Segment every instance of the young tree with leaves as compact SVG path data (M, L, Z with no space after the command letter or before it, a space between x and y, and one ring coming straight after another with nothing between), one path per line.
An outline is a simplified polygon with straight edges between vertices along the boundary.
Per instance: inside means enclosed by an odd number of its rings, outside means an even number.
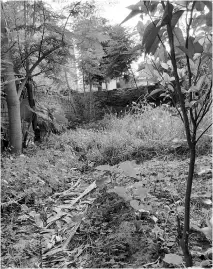
M104 75L102 71L99 67L101 59L104 55L104 51L102 46L102 42L106 42L109 38L108 34L106 32L106 20L102 18L90 15L88 18L83 18L80 20L76 21L75 28L74 33L75 31L75 41L78 52L78 61L80 69L84 75L84 79L90 86L90 90L94 80L96 76L100 76Z
M179 231L180 235L180 245L183 251L187 268L193 265L191 254L189 250L190 214L190 202L195 165L196 155L196 147L198 142L204 133L211 127L212 123L204 130L200 134L198 128L206 113L211 109L212 103L212 9L212 2L208 1L141 1L136 4L128 7L131 11L122 23L130 19L137 14L141 14L141 18L145 17L149 19L145 26L141 20L137 27L142 37L142 48L145 55L149 58L149 62L144 71L143 76L149 79L154 77L154 81L160 83L161 87L155 91L164 91L166 95L174 93L178 100L176 107L185 127L185 132L186 138L190 152L190 158L185 199L185 210L183 231Z

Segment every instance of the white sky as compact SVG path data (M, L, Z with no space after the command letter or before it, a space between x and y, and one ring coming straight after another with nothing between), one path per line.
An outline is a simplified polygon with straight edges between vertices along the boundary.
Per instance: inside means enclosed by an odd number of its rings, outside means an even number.
M105 12L101 13L104 14L101 16L105 17L110 20L111 23L121 23L128 15L131 11L130 9L126 8L126 7L137 3L139 1L137 0L114 0L115 4L107 5L106 3L104 7L105 11ZM139 19L139 14L128 21L124 23L124 26L136 26L137 23ZM100 2L101 3L105 1L103 0L99 0L96 2Z
M110 24L120 24L132 10L129 9L125 7L138 3L138 0L96 0L97 3L100 10L100 14L103 18L104 17L110 21ZM71 3L75 1L69 0L46 0L45 2L49 3L52 7L53 8L57 10L58 9L62 8L62 7ZM130 27L134 27L136 26L139 19L139 15L136 16L130 20L124 23L123 26ZM81 1L84 2L84 0Z

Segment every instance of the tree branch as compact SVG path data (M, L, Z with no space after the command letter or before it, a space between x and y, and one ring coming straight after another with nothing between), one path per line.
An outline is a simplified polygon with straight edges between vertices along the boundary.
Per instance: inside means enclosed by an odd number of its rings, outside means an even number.
M46 20L44 10L44 5L43 7L43 11L42 9L43 13L43 16L44 20L43 24L42 35L39 48L39 54L38 58L40 58L42 47L43 42L44 38L45 26L45 22Z
M187 23L187 19L188 9L187 7L186 17L187 31L186 29L187 34L186 39L186 43L185 45L188 50L189 42L189 33L192 21L193 10L195 5L195 2L193 2L192 7L190 11L190 19L188 25ZM189 84L189 89L192 85L192 74L190 64L189 58L187 54L184 55L186 55L187 63L188 72ZM195 117L194 117L192 108L190 108L190 116L193 126L194 129L196 129L196 124ZM192 100L192 94L190 91L190 95L189 102L193 101Z
M212 90L212 81L211 79L211 84L207 93L205 97L205 99L203 103L202 107L201 107L197 117L199 119L197 123L197 127L203 118L205 116L203 115L205 113L206 115L207 111L206 113L204 112L209 110L206 110L206 108L208 105L208 99L210 99L210 104L212 101L210 98L210 97ZM200 113L202 113L202 112L203 110L203 114ZM199 118L200 116L200 120Z
M76 7L82 2L80 1L76 3L73 8L70 12L67 18L63 29L62 38L62 43L64 40L64 35L66 26L71 15L72 15L75 8Z
M184 99L182 94L181 89L179 78L177 70L177 66L176 62L174 45L173 32L172 33L171 21L168 25L167 23L167 29L169 40L170 47L171 51L171 59L173 67L175 79L177 92L178 92L180 103L183 115L184 123L186 131L186 135L188 144L191 149L192 146L191 137L189 121L187 114L186 108L185 106Z
M49 55L53 52L58 49L62 46L64 45L64 40L63 42L65 30L69 17L72 15L73 10L72 10L67 18L66 22L63 29L61 44L55 47L50 50L45 52L41 57L39 51L39 55L38 59L29 70L26 74L26 79L24 79L17 93L19 98L20 98L21 93L27 80L31 75L33 71L39 64L42 60L43 60ZM82 2L77 2L79 3L76 3L73 9L78 5ZM40 47L41 49L41 46ZM27 60L27 57L26 58Z
M18 91L18 94L17 92L19 99L21 94L21 93L27 80L31 75L31 74L35 68L39 65L39 63L43 60L50 54L61 47L61 45L60 45L56 46L57 47L51 49L51 50L45 52L33 65L30 69L28 73L27 75L26 73L26 77L23 81Z
M197 139L196 142L196 144L199 140L205 133L212 125L212 122L201 134Z

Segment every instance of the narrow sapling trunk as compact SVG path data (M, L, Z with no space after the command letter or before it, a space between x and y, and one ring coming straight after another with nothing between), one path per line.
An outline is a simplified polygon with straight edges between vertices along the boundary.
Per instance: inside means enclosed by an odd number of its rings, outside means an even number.
M185 259L186 265L187 267L191 267L193 263L192 261L192 257L189 250L188 244L190 225L190 206L191 196L192 184L194 175L194 171L196 155L196 148L195 144L193 144L191 149L190 150L190 158L188 174L186 191L185 198L185 207L184 222L184 226L183 235L181 241L181 248L182 248Z
M174 71L175 80L176 84L176 88L179 98L184 122L185 130L188 146L190 150L190 156L189 171L188 175L186 192L185 197L185 205L184 226L183 233L181 241L181 245L185 260L186 264L186 267L191 267L192 265L192 258L189 249L188 242L190 226L190 203L192 184L194 172L195 158L195 145L194 140L190 132L190 127L189 120L186 109L183 95L182 94L181 89L180 82L177 70L177 66L175 54L174 44L173 31L172 33L171 20L167 25L167 29L171 51L171 59Z
M84 78L85 74L84 76L84 70L82 71L83 79L83 86L84 96L84 98L86 93L85 84L85 76Z
M89 113L90 117L89 115L91 121L92 117L92 80L90 80L89 83L90 92L89 105Z

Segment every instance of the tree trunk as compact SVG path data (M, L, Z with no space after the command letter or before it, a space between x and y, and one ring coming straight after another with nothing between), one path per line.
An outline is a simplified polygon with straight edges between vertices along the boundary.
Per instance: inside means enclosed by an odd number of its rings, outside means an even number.
M1 12L2 17L1 18L1 28L2 36L1 40L2 48L2 72L4 79L7 83L6 82L5 88L6 100L8 108L9 124L9 129L10 147L12 153L21 153L22 149L22 132L21 127L20 106L20 102L17 93L15 81L14 70L9 48L9 42L7 30L6 23L4 16L4 12ZM3 11L3 3L1 3L2 9Z
M92 114L92 98L93 100L92 95L92 81L89 77L89 88L90 92L89 105L89 119L91 120L93 115Z
M30 128L32 122L32 126L34 133L35 138L36 138L37 120L37 114L31 111L31 116L29 120L29 124L27 130L25 130L25 132L23 142L23 147L27 147L27 141L29 128ZM31 79L28 79L27 83L25 84L27 91L29 105L34 111L35 107L35 102L33 94L33 87Z
M69 92L69 98L71 102L71 104L73 108L75 114L76 116L76 109L74 99L72 94L72 90L69 84L67 73L66 69L64 67L65 77L66 81Z
M84 96L86 92L85 86L85 83L84 70L82 71L83 73L83 86Z
M28 79L27 84L26 82L26 86L28 97L29 105L34 111L35 107L35 102L33 94L33 87L31 79ZM37 128L37 117L36 113L32 113L32 124L33 130L35 133L35 129Z
M188 244L190 225L190 216L189 218L190 212L190 207L191 195L192 183L194 174L194 170L196 157L196 148L194 144L193 144L191 149L190 150L190 157L189 170L188 175L186 192L185 199L185 208L184 225L183 236L181 240L181 247L183 251L186 264L187 267L192 267L193 263L192 262L192 257L189 250Z
M189 119L188 117L183 95L181 91L181 87L179 78L177 70L177 64L175 54L174 38L172 30L171 21L167 25L167 29L169 40L170 47L171 51L171 59L173 67L175 80L176 84L176 91L178 95L181 107L182 114L185 128L185 132L189 149L190 149L190 158L189 171L188 175L186 192L185 199L185 205L184 226L183 235L180 241L181 247L182 248L187 268L192 266L192 257L189 250L189 244L188 244L190 224L190 205L192 185L196 155L196 146L195 142L196 134L196 126L194 126L193 134L191 134L190 129Z
M138 88L137 84L134 73L132 69L133 68L130 68L134 81L136 88Z

